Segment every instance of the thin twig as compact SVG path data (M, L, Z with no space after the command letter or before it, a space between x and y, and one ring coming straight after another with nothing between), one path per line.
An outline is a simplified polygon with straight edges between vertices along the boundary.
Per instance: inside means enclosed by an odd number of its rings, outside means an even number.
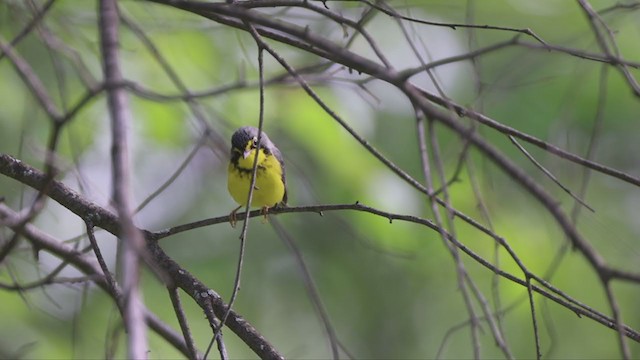
M169 294L174 310L182 331L183 336L189 352L189 358L193 359L197 359L197 353L194 341L192 337L191 332L189 328L186 316L183 309L178 291L176 287L172 286L168 286L167 291L168 289Z
M244 218L240 238L240 246L233 289L228 305L228 309L221 319L221 326L216 330L205 355L206 358L212 343L217 339L228 317L240 289L240 285L248 227L248 218ZM260 149L262 138L262 132L264 120L264 88L263 83L264 79L263 56L263 50L264 50L257 34L251 25L247 24L251 33L255 40L258 48L258 65L260 86L259 99L259 115L258 136L255 148ZM245 206L245 211L249 212L251 205L257 176L258 162L258 157L257 150L254 157L249 190L248 191L247 202Z
M595 11L587 0L577 0L579 6L585 14L588 20L600 48L606 55L609 60L620 57L620 52L617 45L613 32L599 14ZM627 81L633 92L638 97L640 97L640 86L625 64L612 62L612 64L620 71ZM599 25L605 29L604 33L600 30Z
M32 68L25 59L17 53L11 45L6 43L0 35L0 49L8 58L38 103L45 112L54 122L59 120L62 117L60 111L52 100L43 83Z
M617 331L618 336L618 340L622 357L626 360L631 359L631 351L625 336L625 330L621 312L611 286L611 279L601 278L604 283L605 293L610 306L613 318L615 322L615 327Z
M154 191L149 195L135 208L134 213L138 213L150 203L154 199L170 186L180 175L186 168L206 141L208 136L206 131L200 138L192 150L173 173L169 177L169 178Z
M126 26L137 36L153 57L160 66L169 79L178 89L182 94L181 99L186 102L199 125L204 133L212 137L216 143L224 143L223 137L208 124L205 112L197 101L195 97L184 82L179 76L176 70L170 65L168 61L143 30L132 20L126 16L122 16L122 23ZM131 85L135 83L130 82L127 84Z
M513 136L509 135L509 138L514 145L539 169L549 178L555 183L564 191L570 195L574 200L592 212L596 211L592 208L581 199L572 192L569 188L564 185L548 170L533 157Z
M489 25L482 25L462 23L446 23L424 20L401 15L396 12L393 8L386 6L387 7L380 6L368 0L358 0L390 16L402 19L403 20L413 22L420 24L445 27L455 30L458 28L470 28L492 30L497 30L521 33L530 36L540 42L541 44L546 45L545 41L529 28L521 29L508 27Z
M45 16L52 6L55 0L49 0L39 9L34 10L33 17L30 22L26 24L22 30L10 41L9 45L12 47L16 47L20 41L24 39L27 35L33 31ZM0 61L6 54L4 50L0 52Z
M531 313L532 321L534 336L536 359L540 360L542 356L540 348L540 338L538 328L538 323L536 315L534 298L533 297L533 290L531 282L531 278L527 278L526 282L527 284L527 291L529 302L529 306Z
M444 204L447 208L447 224L450 232L452 232L450 236L445 230L439 210L438 205L434 197L430 197L429 201L436 225L444 244L447 248L454 261L456 272L456 276L461 295L468 313L471 325L471 332L472 346L475 360L480 358L479 326L478 319L468 293L468 289L465 280L466 270L458 254L459 243L454 232L453 223L450 213L451 206L447 199ZM425 121L424 115L419 109L416 113L416 131L418 139L420 157L422 170L425 183L429 192L432 193L434 188L427 144L427 139L425 135L424 121ZM443 193L447 196L445 181L440 181L443 185ZM431 142L432 151L437 145ZM433 129L431 128L429 133L433 135ZM433 154L434 159L440 155ZM432 136L429 140L433 140Z
M93 226L88 219L85 223L86 227L87 235L89 239L96 258L105 278L107 284L111 292L116 292L117 284L110 271L103 257L99 246L95 237Z
M527 142L540 148L552 154L575 163L634 185L640 187L640 178L582 157L567 151L533 136L501 123L493 119L482 114L457 104L452 101L443 99L436 95L420 89L420 93L429 100L448 109L452 107L458 115L466 117L479 122L492 128L504 134L509 135Z
M310 272L304 260L302 253L291 237L277 219L272 218L271 223L276 233L286 246L291 252L302 275L305 287L317 314L318 314L325 329L330 344L333 360L339 359L339 352L338 348L340 344L335 331L328 314L322 302L321 296Z
M22 235L35 245L34 246L44 250L61 259L67 261L84 274L93 278L95 284L107 293L116 303L122 301L122 290L117 287L113 291L106 281L99 266L89 258L65 244L61 241L43 232L31 224L20 225L22 217L4 204L0 203L0 222L14 231L20 231ZM189 354L181 336L165 324L160 321L156 316L147 309L143 307L141 309L141 315L150 328L169 343L186 356ZM100 212L107 217L114 215L103 209ZM77 195L76 199L80 199L81 195Z

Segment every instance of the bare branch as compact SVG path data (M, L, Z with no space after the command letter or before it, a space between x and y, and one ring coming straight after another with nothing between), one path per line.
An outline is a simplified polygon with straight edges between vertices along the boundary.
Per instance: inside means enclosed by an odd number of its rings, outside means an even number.
M198 352L180 290L203 311L221 359L230 359L226 342L236 335L261 359L282 359L281 352L236 312L250 218L262 213L250 210L253 185L244 212L235 217L243 221L238 261L229 303L167 255L159 242L198 233L194 229L229 222L227 215L185 223L160 231L146 231L135 224L130 157L148 154L129 151L128 127L146 126L152 115L133 122L134 112L148 105L190 111L180 131L195 131L193 150L166 179L138 208L146 207L159 193L180 191L168 186L181 176L193 176L183 171L206 141L218 155L227 153L227 142L217 128L227 129L250 109L234 112L239 96L255 96L255 109L259 108L259 135L272 114L281 115L279 107L306 95L312 102L305 115L270 123L291 141L283 143L294 165L293 195L320 205L279 207L270 210L276 235L297 237L303 213L332 214L325 222L348 223L346 237L369 238L348 214L358 213L368 221L388 219L388 232L401 233L396 222L406 223L423 249L445 249L453 266L447 277L457 288L463 320L453 318L436 357L457 330L467 331L466 355L482 358L486 346L495 346L509 360L524 348L528 357L552 356L563 335L555 330L551 306L579 317L575 321L613 330L610 345L629 359L640 332L624 323L631 315L627 292L615 292L617 281L640 287L640 274L615 257L605 238L578 219L586 201L600 212L588 215L609 222L609 193L585 194L615 179L628 195L640 188L640 178L627 165L628 154L613 146L600 148L616 130L606 116L627 117L640 92L635 72L640 63L628 54L628 23L639 7L637 1L603 5L600 11L587 0L576 0L573 5L587 20L564 31L538 37L540 22L521 12L509 20L479 14L490 6L475 0L460 0L438 10L439 5L366 0L253 0L239 1L151 0L133 3L102 0L95 6L54 7L55 0L0 4L11 12L4 30L11 41L0 40L0 60L6 60L3 70L28 92L17 146L11 141L12 123L0 154L0 180L17 179L20 194L0 194L0 244L0 265L8 270L0 288L36 307L34 288L57 307L51 285L87 296L95 284L110 297L121 315L108 329L104 357L114 357L120 343L128 342L129 357L147 357L146 331L151 329L188 358L208 357ZM387 196L398 187L414 200L398 211L350 202L326 204L319 190L331 172L296 163L331 155L327 168L344 161L333 149L316 153L316 134L301 135L300 129L335 126L350 146L368 158L362 169L352 169L355 182L339 173L336 183L369 199L369 169L381 169L395 184L370 196ZM103 155L104 138L86 126L103 126L101 99L106 100L111 122L113 211L88 201L95 189L84 163ZM552 222L555 239L545 239L550 255L539 260L523 252L522 242L533 234L511 231L511 218L505 219L503 201L511 209L520 205ZM522 89L535 89L530 95L537 101L549 99L559 85L568 85L565 97L542 105L560 106L560 116L539 123L534 137L531 125L518 123L520 105L496 97L506 84L509 91ZM182 333L167 327L143 306L139 278L143 260L166 288ZM329 294L319 292L303 262L299 264L311 302L323 326L334 358L351 355L337 337L345 324L331 324L323 303ZM211 56L204 65L189 58L191 41L180 44L186 52L174 55L165 35L177 29L213 43L211 54L233 51L228 62ZM44 220L70 210L86 228L62 241L33 226L39 216ZM532 330L528 346L515 348L504 330L527 306ZM112 276L95 233L103 229L117 237L125 250ZM570 258L584 259L590 283L558 284ZM548 128L549 141L537 130L553 121L554 126L591 126L590 140L583 132L567 134L566 145L556 144L562 133ZM446 49L467 48L446 54L424 31L433 31L457 38ZM575 295L576 287L605 294L604 310ZM26 275L14 265L33 252L35 276ZM33 147L44 159L39 171L23 162ZM385 257L403 244L392 240L372 246ZM548 167L539 154L553 155L550 160L570 165L570 174ZM74 356L79 347L80 310L71 325ZM622 85L637 96L622 96L618 82L608 80L612 69L622 75ZM75 180L58 181L69 167L80 180L80 194L72 189ZM139 66L139 59L159 68L157 81ZM45 113L45 132L30 118ZM351 96L368 110L362 119L358 107L351 108ZM383 317L402 312L402 306L382 309ZM40 254L55 261L54 269L38 262ZM518 291L505 308L505 289ZM448 76L452 64L461 69L454 80ZM501 69L503 62L516 59L519 66ZM194 165L196 173L210 179L208 170ZM277 61L271 69L264 60L265 52ZM19 106L8 103L6 114L20 112ZM102 81L92 73L102 61ZM411 251L411 261L421 261L420 251ZM405 51L411 52L401 61L389 61ZM420 88L424 82L437 89L431 93ZM295 249L291 250L299 263L304 255ZM589 73L563 70L572 65ZM282 215L292 222L281 223L273 217ZM99 44L85 33L101 35ZM122 73L124 68L133 70L129 80ZM594 88L575 91L579 83ZM556 184L572 198L555 191ZM600 68L599 88L593 87ZM129 109L128 94L136 95ZM69 166L69 149L76 168ZM540 170L522 166L529 161ZM394 301L394 292L381 300ZM559 109L543 109L542 116ZM243 61L251 64L246 76ZM540 149L534 155L528 143ZM421 169L424 180L415 180ZM554 182L545 182L539 171Z
M157 241L158 236L148 232L144 232L146 239L146 251L153 260L154 264L158 266L169 276L170 280L192 298L205 311L212 309L218 317L222 317L226 312L228 308L219 295L209 288L170 258L160 247ZM84 220L90 220L93 225L101 228L116 236L121 236L121 223L116 215L105 209L89 201L76 192L57 181L52 181L49 196L54 200ZM226 325L239 337L259 356L264 359L279 359L283 358L269 342L246 320L234 311L230 310ZM0 173L17 180L35 189L40 189L47 185L45 174L6 154L0 154ZM228 222L229 218L227 214L221 222ZM99 284L103 288L107 283ZM178 335L178 339L182 342L182 337ZM184 353L189 354L185 346ZM100 272L92 270L91 274ZM245 218L239 215L239 219ZM261 212L257 211L256 216Z
M106 91L111 122L112 138L112 174L113 196L115 204L121 224L121 236L124 250L122 254L122 265L124 308L124 320L128 335L128 356L133 359L145 359L148 355L148 349L145 324L141 317L142 299L139 287L140 273L140 255L144 248L144 240L142 235L134 225L132 219L132 196L127 138L127 128L131 123L128 100L123 88L113 87L108 87ZM101 0L98 11L100 23L101 45L105 78L107 85L123 81L118 56L118 30L119 18L116 0Z
M52 121L57 122L62 118L59 110L51 98L43 83L25 59L20 56L15 50L0 37L0 50L6 55L13 65L17 72L21 77L25 84L29 89L36 100Z
M183 334L185 343L186 343L189 353L189 358L194 359L198 358L196 349L195 348L195 344L190 331L187 321L186 316L182 307L180 297L177 288L169 286L168 289L171 300Z
M112 292L96 262L84 257L82 253L75 250L60 241L45 233L30 224L20 225L21 221L20 216L5 205L0 203L0 221L3 225L7 226L15 231L20 231L22 235L39 248L45 250L58 257L67 261L80 271L94 279L95 284L101 288L118 303L122 300L121 290L117 287L115 292ZM145 322L149 325L150 328L184 354L189 355L187 348L179 334L163 323L152 313L144 307L140 309ZM103 215L108 215L108 211L102 210ZM76 193L76 201L82 198Z

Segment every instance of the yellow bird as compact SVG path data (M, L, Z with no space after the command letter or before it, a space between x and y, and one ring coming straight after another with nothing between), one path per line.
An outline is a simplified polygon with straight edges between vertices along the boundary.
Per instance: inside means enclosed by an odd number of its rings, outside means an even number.
M284 162L281 152L270 140L265 132L261 133L260 146L258 150L258 128L246 126L235 131L231 139L231 145L230 162L228 168L228 190L233 199L238 203L239 207L233 210L230 215L230 223L234 228L236 223L235 214L240 208L247 205L253 167L255 157L258 156L255 184L252 196L251 207L261 207L265 218L269 208L281 204L286 205L287 197Z

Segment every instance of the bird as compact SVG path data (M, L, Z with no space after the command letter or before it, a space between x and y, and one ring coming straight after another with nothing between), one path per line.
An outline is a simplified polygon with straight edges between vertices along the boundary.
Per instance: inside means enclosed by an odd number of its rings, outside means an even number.
M286 206L287 200L287 193L284 160L281 152L272 142L265 132L261 132L260 145L258 149L258 141L259 129L249 126L245 126L236 130L231 137L231 144L230 159L228 167L228 190L231 196L239 206L230 213L230 225L235 228L236 220L236 212L242 207L247 205L255 156L258 156L254 190L252 194L251 207L260 207L266 222L268 210L276 206Z

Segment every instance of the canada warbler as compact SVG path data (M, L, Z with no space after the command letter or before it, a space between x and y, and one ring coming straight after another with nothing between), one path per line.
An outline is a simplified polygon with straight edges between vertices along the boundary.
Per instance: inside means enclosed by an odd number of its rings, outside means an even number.
M287 197L284 162L281 152L271 141L265 132L261 133L260 146L258 150L258 128L247 126L237 129L232 136L230 160L228 168L228 190L233 199L240 205L230 213L230 222L233 227L236 223L235 214L242 207L247 205L255 156L258 156L255 183L251 203L251 207L261 207L265 220L268 209L279 204L286 204Z

